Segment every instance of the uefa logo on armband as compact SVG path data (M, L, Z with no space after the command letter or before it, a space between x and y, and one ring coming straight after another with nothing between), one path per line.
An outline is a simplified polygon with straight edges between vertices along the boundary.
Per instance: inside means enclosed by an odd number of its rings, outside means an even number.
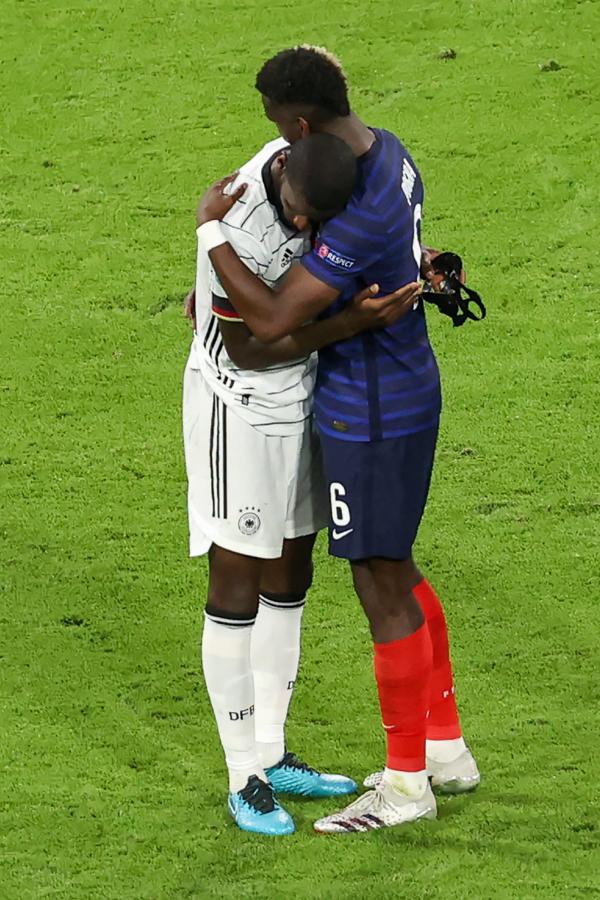
M329 246L323 243L316 245L315 249L318 256L333 267L344 270L350 269L355 265L356 261L355 259L345 256L340 253L335 251Z

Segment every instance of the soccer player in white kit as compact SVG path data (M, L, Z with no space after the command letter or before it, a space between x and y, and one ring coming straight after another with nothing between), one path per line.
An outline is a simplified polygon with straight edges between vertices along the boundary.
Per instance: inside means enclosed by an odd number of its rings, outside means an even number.
M322 774L285 750L284 726L299 664L301 618L306 594L312 580L311 555L316 533L327 524L327 501L311 411L318 348L383 322L376 315L400 315L400 309L368 315L357 302L333 318L308 324L295 334L268 345L256 340L232 307L209 261L210 229L199 229L195 301L196 333L185 372L183 415L191 557L209 553L209 583L202 643L203 670L229 772L229 810L240 829L272 834L293 833L293 820L277 801L276 791L318 797L355 792L357 784L345 776ZM289 148L282 139L271 142L241 169L236 184L248 184L242 200L231 209L221 226L248 268L272 287L310 246L310 222L324 221L343 209L354 188L357 161L345 143L331 135L316 135Z

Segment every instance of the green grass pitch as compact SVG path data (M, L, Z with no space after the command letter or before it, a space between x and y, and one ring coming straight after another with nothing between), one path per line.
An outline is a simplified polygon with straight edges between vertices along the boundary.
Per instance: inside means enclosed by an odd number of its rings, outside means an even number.
M337 2L142 0L6 0L0 18L0 348L0 693L0 897L4 900L190 900L194 898L399 898L409 900L599 897L598 723L600 444L598 392L598 38L600 5L593 0ZM190 337L180 303L194 276L194 209L197 194L273 136L252 86L259 63L278 49L303 41L328 45L346 64L355 108L368 122L398 131L415 155L427 184L424 236L429 243L463 252L471 280L489 303L487 323L455 330L434 311L428 317L444 380L446 414L431 497L417 555L447 605L464 728L482 768L484 783L473 797L441 800L439 821L362 837L331 839L312 835L311 820L336 807L326 802L289 802L299 833L286 840L259 839L237 832L226 817L224 768L199 670L198 640L207 567L186 560L185 484L180 437L180 381ZM362 777L383 759L367 631L345 569L319 544L316 583L306 612L302 671L289 726L290 746L321 767Z

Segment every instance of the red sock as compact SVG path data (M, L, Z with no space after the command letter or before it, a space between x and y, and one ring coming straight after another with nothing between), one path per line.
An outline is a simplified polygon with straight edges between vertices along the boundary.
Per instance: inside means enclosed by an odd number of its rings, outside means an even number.
M454 693L453 673L450 659L447 628L443 608L437 595L427 580L423 579L413 590L425 616L431 639L433 651L433 669L431 681L430 706L426 735L429 740L448 740L458 738L462 735Z
M425 623L415 632L406 638L387 643L374 643L374 665L381 711L387 739L387 752L386 767L400 771L413 772L425 770L425 739L432 661L432 649L430 635Z

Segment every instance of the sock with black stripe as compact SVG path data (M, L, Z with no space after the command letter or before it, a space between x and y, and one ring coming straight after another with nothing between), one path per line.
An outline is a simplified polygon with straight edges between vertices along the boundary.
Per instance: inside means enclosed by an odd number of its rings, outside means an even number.
M205 682L215 716L229 774L229 790L234 793L242 789L251 775L267 780L256 749L254 726L255 702L253 675L251 666L250 649L255 617L243 618L207 605L202 640L202 662Z
M301 626L306 594L278 594L261 592L257 620L252 630L251 647L251 657L255 696L255 735L258 754L264 768L275 765L285 753L285 724L299 666Z

